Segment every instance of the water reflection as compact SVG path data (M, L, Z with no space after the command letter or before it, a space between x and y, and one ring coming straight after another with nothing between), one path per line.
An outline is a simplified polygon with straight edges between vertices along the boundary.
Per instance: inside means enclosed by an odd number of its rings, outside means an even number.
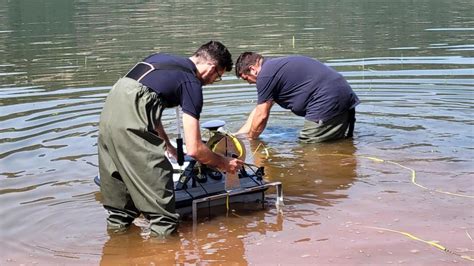
M227 260L245 264L358 264L369 263L447 264L459 262L459 258L386 234L376 233L362 237L352 226L361 223L400 227L428 239L438 240L450 247L471 247L467 233L474 236L470 201L419 189L410 183L408 174L390 165L374 164L357 156L361 154L393 160L416 170L422 185L471 196L474 192L472 154L474 144L473 123L473 79L472 0L434 1L424 0L376 1L245 1L237 3L226 1L167 1L111 4L105 1L38 1L3 1L0 10L0 199L2 209L1 258L0 264L95 264L102 259L122 264L113 257L128 254L121 259L147 264L148 260L169 262L182 261L222 262L221 250ZM210 39L220 39L235 55L246 50L257 50L269 55L304 54L328 63L344 75L361 99L355 140L316 146L300 146L297 141L297 130L303 123L284 110L273 108L268 131L261 137L271 154L259 154L270 180L284 181L285 213L280 219L272 208L247 214L241 210L233 213L240 216L215 216L199 225L200 231L193 238L189 221L183 222L178 240L168 243L173 250L140 239L137 227L124 236L110 237L105 233L105 211L93 195L98 189L91 179L97 172L96 139L97 123L104 98L111 86L130 66L148 54L159 51L187 55L191 48ZM231 73L224 75L224 83L204 89L205 105L202 120L225 119L232 131L238 129L255 104L255 88L238 81ZM164 125L172 134L176 132L173 116L165 114ZM319 258L305 256L318 251ZM472 254L471 248L460 253Z
M374 56L421 56L425 54L445 55L445 51L454 54L473 51L472 43L465 43L472 36L472 27L466 27L464 14L472 14L474 8L469 0L459 0L448 2L421 1L415 5L410 1L380 2L375 5L353 0L342 2L301 1L297 3L273 1L245 1L238 4L226 2L172 1L129 3L115 3L112 8L107 2L83 1L76 3L57 0L51 1L38 0L31 3L27 1L8 1L1 9L0 21L4 27L0 32L0 47L5 57L0 68L0 76L5 79L4 85L17 86L41 85L53 90L66 87L103 86L112 84L121 74L138 60L156 51L164 51L176 54L187 54L194 43L203 43L210 38L222 40L235 55L245 50L257 50L269 55L305 54L322 60L338 58L361 58ZM424 49L431 49L428 54ZM389 11L390 17L385 16Z
M257 245L266 237L283 229L283 219L280 213L273 210L262 212L236 210L225 216L219 216L199 224L196 230L192 229L190 221L183 221L179 230L179 236L166 239L151 238L144 240L139 235L141 229L137 226L132 226L128 232L120 234L109 234L102 250L101 265L131 264L148 264L153 263L161 265L178 264L220 263L243 265L247 265L246 248L248 244ZM147 224L137 219L134 224Z
M149 238L146 235L148 223L143 217L137 218L129 229L122 233L114 233L108 232L107 239L102 249L100 265L112 265L124 263L139 264L147 264L151 263L160 264L190 264L209 263L247 265L246 249L248 245L259 245L268 236L280 231L284 228L285 215L275 207L275 200L276 194L272 191L267 191L267 202L262 210L262 203L232 203L228 211L225 206L218 206L200 209L197 226L193 226L191 214L182 217L178 231L179 235L165 239ZM253 156L247 153L247 162L253 162ZM96 193L96 201L101 201L100 193ZM250 142L244 141L248 146Z
M358 177L357 170L356 147L352 139L342 140L328 143L306 144L299 144L297 137L297 129L275 126L267 128L261 138L267 141L252 141L250 145L252 151L256 151L254 157L256 165L264 165L267 178L271 181L279 181L283 183L285 202L284 219L301 227L315 226L319 224L319 210L336 204L349 197L348 190Z

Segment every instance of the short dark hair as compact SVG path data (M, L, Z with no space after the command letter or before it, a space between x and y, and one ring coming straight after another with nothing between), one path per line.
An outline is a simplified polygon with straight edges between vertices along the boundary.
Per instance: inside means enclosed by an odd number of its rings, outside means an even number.
M218 67L225 69L225 71L231 71L233 65L232 56L228 49L221 42L217 41L209 41L198 48L193 55L194 56L206 59L206 60L215 61Z
M257 53L253 52L243 52L238 58L235 65L235 73L238 78L239 78L241 74L248 74L250 71L250 66L255 65L259 60L263 58L263 56Z

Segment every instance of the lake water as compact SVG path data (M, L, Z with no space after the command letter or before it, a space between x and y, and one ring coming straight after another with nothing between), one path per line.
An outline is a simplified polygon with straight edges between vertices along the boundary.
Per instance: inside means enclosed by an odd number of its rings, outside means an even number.
M379 264L471 265L474 257L474 126L474 2L469 0L371 1L198 1L133 1L129 3L83 0L0 1L0 202L1 206L0 265L65 264L89 265L148 264L284 264ZM91 179L97 172L97 127L102 105L110 87L138 61L150 54L161 51L189 57L200 44L212 39L223 41L236 58L241 52L252 50L271 56L302 54L315 58L333 67L345 76L360 98L354 139L317 145L300 145L296 138L304 120L280 108L273 108L268 127L259 140L248 144L255 149L262 142L270 154L256 153L255 162L266 167L267 180L283 182L285 205L279 213L274 206L275 192L271 190L267 193L269 203L263 211L240 209L201 219L195 231L188 219L181 224L178 237L169 240L143 239L137 226L122 234L108 235L99 190ZM201 120L225 119L230 130L237 131L255 104L256 89L227 72L223 82L204 88L205 105ZM171 136L176 132L173 110L165 113L164 124Z

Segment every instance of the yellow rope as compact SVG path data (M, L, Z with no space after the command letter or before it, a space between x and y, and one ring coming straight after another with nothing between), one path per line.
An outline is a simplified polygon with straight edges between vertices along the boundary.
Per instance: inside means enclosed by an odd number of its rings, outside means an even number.
M462 258L470 261L474 261L474 258L471 257L466 255L462 255L452 251L441 245L436 242L438 241L429 241L425 240L406 232L400 231L384 228L368 226L365 227L369 228L373 229L387 231L396 233L404 235L414 240L428 244L436 248L448 253L458 256Z
M269 155L268 149L265 146L261 141L259 144L252 154L254 156L261 146L262 147L263 147L264 150L266 154L266 159L268 159Z
M470 198L474 198L474 196L454 193L444 191L436 189L431 189L424 186L416 182L416 171L413 169L392 161L384 160L379 158L366 156L356 156L359 157L369 159L381 163L385 162L391 164L396 165L404 169L411 171L411 182L415 185L419 187L427 190L436 192L450 195L455 196ZM466 255L462 255L452 251L439 244L435 241L427 241L413 235L409 233L395 230L377 227L373 227L367 226L369 228L393 232L401 234L406 236L414 240L422 242L430 245L441 250L454 255L458 256L463 259L471 261L474 261L474 258ZM325 154L327 155L338 156L351 157L351 155L337 154ZM322 156L324 154L317 154ZM466 232L469 237L471 236Z
M392 161L384 160L379 158L367 156L360 156L356 155L354 156L357 157L369 159L376 162L383 163L383 162L395 165L408 170L411 171L411 182L415 185L421 188L431 191L444 194L461 197L470 198L474 198L474 196L470 195L466 195L455 193L445 191L437 189L432 189L424 186L416 182L416 171L413 169L400 164ZM319 156L334 156L349 157L353 157L354 155L338 154L316 154Z
M467 195L461 194L445 191L438 189L432 189L424 186L416 182L416 171L413 169L400 164L396 162L391 161L378 158L369 156L352 155L342 154L316 154L319 156L330 156L353 157L353 156L357 157L369 159L376 162L383 163L383 162L392 164L398 166L407 170L411 171L411 182L415 185L423 189L424 189L435 192L449 195L454 196L469 198L474 198L474 196L472 195ZM263 147L266 154L266 157L268 160L269 154L268 150L263 143L259 143L259 144L253 153L254 156L260 147Z
M389 163L400 167L407 170L411 171L411 182L415 185L419 187L427 190L459 197L474 198L474 196L468 195L459 194L440 190L436 189L431 189L420 184L416 180L416 171L413 169L400 164L395 162L369 156L359 156L355 155L355 157L365 158L379 163ZM369 228L397 233L404 235L414 240L422 242L430 245L445 252L458 256L463 259L471 261L474 261L474 258L466 255L462 255L452 251L434 241L427 241L413 235L409 233L390 229L385 228L366 226ZM354 157L354 155L340 154L316 154L319 156L333 156L350 157ZM259 148L264 144L260 143L252 154L255 154ZM266 147L264 147L268 159L268 151ZM466 232L469 238L472 240L468 232Z
M239 150L241 156L243 152L242 151L242 146L240 146L240 142L238 142L238 140L234 135L230 135L232 140L234 141L234 143ZM267 149L264 144L260 142L256 149L255 150L252 155L253 155L253 157L260 147L264 147L263 148L266 154L266 158L270 157ZM227 193L226 200L226 208L227 216L230 209L230 197L229 193ZM238 145L240 147L237 147L237 143Z

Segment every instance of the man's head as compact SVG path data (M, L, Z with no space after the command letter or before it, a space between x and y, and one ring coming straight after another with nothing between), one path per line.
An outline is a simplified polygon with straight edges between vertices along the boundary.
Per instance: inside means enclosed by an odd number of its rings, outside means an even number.
M235 73L237 77L245 80L249 83L252 84L256 83L257 76L260 71L263 58L260 54L253 52L244 52L238 57L235 67Z
M195 52L190 59L194 62L198 70L197 76L201 81L204 85L210 84L217 81L221 81L221 76L227 71L231 70L233 65L231 53L228 50L221 42L215 41L209 41L208 43L204 44L200 47Z

